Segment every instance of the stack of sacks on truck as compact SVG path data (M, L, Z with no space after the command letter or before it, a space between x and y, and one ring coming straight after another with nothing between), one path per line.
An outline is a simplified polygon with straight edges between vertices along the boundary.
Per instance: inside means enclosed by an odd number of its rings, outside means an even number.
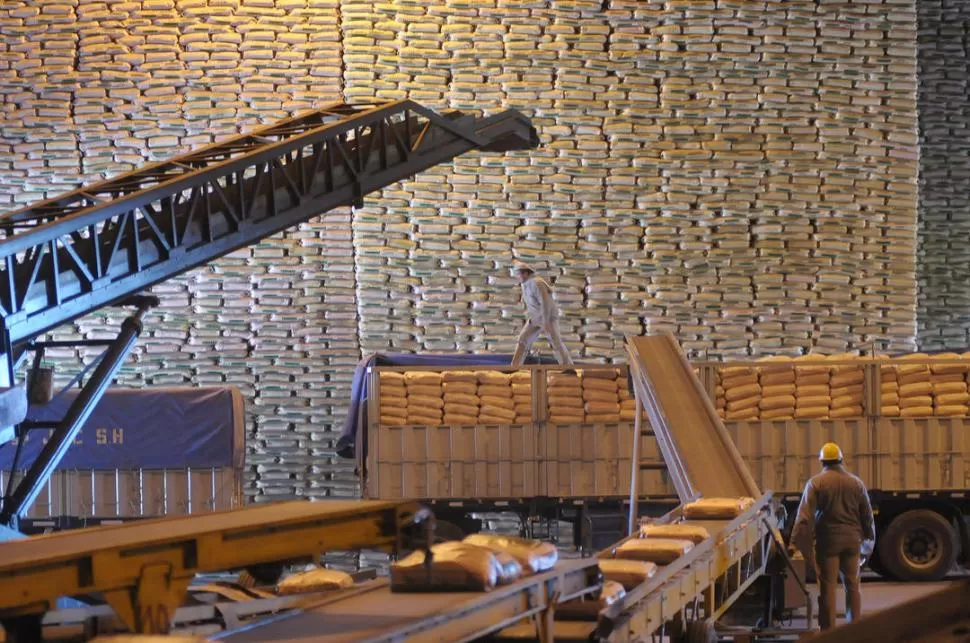
M515 415L515 423L519 424L532 422L532 377L530 371L517 371L511 374L511 384Z
M930 364L930 371L934 410L934 416L967 416L969 396L966 379L968 368L966 363L954 364ZM935 355L936 360L944 361L949 360L963 360L962 356L954 352Z
M899 395L900 387L898 377L898 371L896 367L891 365L880 365L880 415L887 417L900 417ZM881 356L876 358L883 362L891 359L889 356Z
M722 419L725 418L727 402L725 392L723 385L723 375L720 369L715 369L715 406L718 413Z
M512 424L516 418L515 402L513 398L512 380L510 374L494 371L478 371L478 393L480 404L478 419L479 424Z
M381 425L396 426L403 426L407 424L407 395L404 373L382 372L380 376L379 407L380 421Z
M616 423L620 421L620 403L616 369L589 369L582 372L582 396L585 406L585 423Z
M798 366L798 362L817 362L825 359L823 355L809 354L794 358L796 365L794 375L796 408L795 415L796 419L825 419L829 417L832 401L830 393L830 368L823 365L816 365Z
M916 362L921 360L925 363L900 364L896 366L896 374L898 385L900 417L928 417L933 415L933 387L929 365L924 362L929 358L927 354L917 353L898 358L900 362L912 361Z
M795 415L796 408L795 387L795 371L790 358L782 357L765 358L759 361L759 383L761 387L760 414L760 420L775 420L792 419Z
M833 419L855 417L861 417L864 412L865 376L864 365L859 365L844 364L831 367L830 380L831 411L829 417ZM858 355L848 353L831 355L828 359L832 361L851 361L859 359Z
M626 374L622 370L618 370L617 375L618 398L620 405L620 419L624 422L633 422L636 418L636 400L634 394L629 391Z
M547 377L547 398L549 422L553 424L582 424L585 419L585 406L583 398L582 378L577 374L557 372L550 372Z
M444 403L443 398L443 377L441 373L426 371L415 371L405 373L405 381L407 392L407 424L419 426L438 426L442 424Z
M725 419L729 421L742 421L758 419L762 394L761 386L756 368L744 366L745 367L727 367L721 369L722 381L726 403Z
M442 375L444 380L442 385L444 406L444 415L443 422L447 425L477 425L480 409L480 399L478 395L478 376L475 372L467 371L445 371Z

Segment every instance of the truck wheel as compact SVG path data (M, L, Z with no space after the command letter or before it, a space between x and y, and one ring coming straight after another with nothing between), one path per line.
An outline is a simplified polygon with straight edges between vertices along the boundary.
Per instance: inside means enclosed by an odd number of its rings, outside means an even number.
M714 622L710 620L696 620L688 622L684 634L684 643L717 643L717 637Z
M879 559L890 575L902 581L939 581L953 568L957 552L956 535L949 522L942 515L930 510L913 510L902 514L893 520L879 544Z
M884 564L883 566L877 547L877 550L870 557L867 563L868 569L882 578L888 580L897 580L886 568Z

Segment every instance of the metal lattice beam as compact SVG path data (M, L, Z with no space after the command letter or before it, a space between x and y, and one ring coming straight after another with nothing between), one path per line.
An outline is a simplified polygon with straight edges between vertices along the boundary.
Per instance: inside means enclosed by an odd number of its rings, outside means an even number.
M437 114L409 100L378 104L329 106L55 198L0 217L0 313L12 346L141 290L339 206L359 203L365 195L471 150L502 151L533 148L539 141L527 118L512 109L483 119L455 112Z

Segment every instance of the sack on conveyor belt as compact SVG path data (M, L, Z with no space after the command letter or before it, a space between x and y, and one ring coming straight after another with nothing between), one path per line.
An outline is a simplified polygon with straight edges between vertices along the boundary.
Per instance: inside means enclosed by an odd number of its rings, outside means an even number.
M279 582L276 589L278 595L287 595L340 589L354 586L354 580L349 574L340 571L320 568L291 575Z
M684 539L692 541L694 544L698 544L711 536L706 528L700 525L685 523L661 524L651 524L649 523L640 525L640 538L663 538Z
M644 539L638 539L634 538L626 541L616 549L615 556L619 559L651 562L660 565L666 565L673 562L693 548L693 542L685 539L656 538Z
M504 571L493 552L484 548L457 542L448 542L432 546L431 550L432 554L430 566L425 564L425 551L419 550L390 565L391 592L424 591L487 591L493 589L498 583Z
M623 586L625 590L629 591L642 584L654 576L657 570L657 564L649 561L615 559L599 559L598 565L605 579L619 583Z
M753 505L755 499L748 497L740 498L702 498L683 506L683 514L686 519L711 520L721 520L735 518Z
M557 606L555 614L557 619L566 621L575 620L594 621L602 610L623 598L626 594L625 588L617 582L606 580L603 584L597 596L593 597L582 597L568 601Z
M558 551L554 545L538 540L530 540L517 537L478 533L467 536L462 542L468 544L484 548L494 552L501 552L512 556L521 566L524 574L543 572L553 568L558 560Z
M495 557L499 567L498 584L502 585L515 582L523 576L523 570L522 566L516 558L510 554L503 552L491 551Z
M476 373L469 371L445 371L442 375L443 382L446 384L460 382L473 383L477 384L478 380Z

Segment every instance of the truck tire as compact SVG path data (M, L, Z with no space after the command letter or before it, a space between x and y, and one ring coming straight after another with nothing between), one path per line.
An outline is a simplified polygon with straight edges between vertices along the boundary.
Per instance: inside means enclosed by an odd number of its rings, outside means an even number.
M699 620L689 621L685 629L683 640L684 643L716 643L718 639L713 620Z
M897 516L891 523L884 536L879 540L878 551L880 562L891 576L901 581L920 582L941 580L954 566L958 548L956 534L946 518L932 510L912 510Z

